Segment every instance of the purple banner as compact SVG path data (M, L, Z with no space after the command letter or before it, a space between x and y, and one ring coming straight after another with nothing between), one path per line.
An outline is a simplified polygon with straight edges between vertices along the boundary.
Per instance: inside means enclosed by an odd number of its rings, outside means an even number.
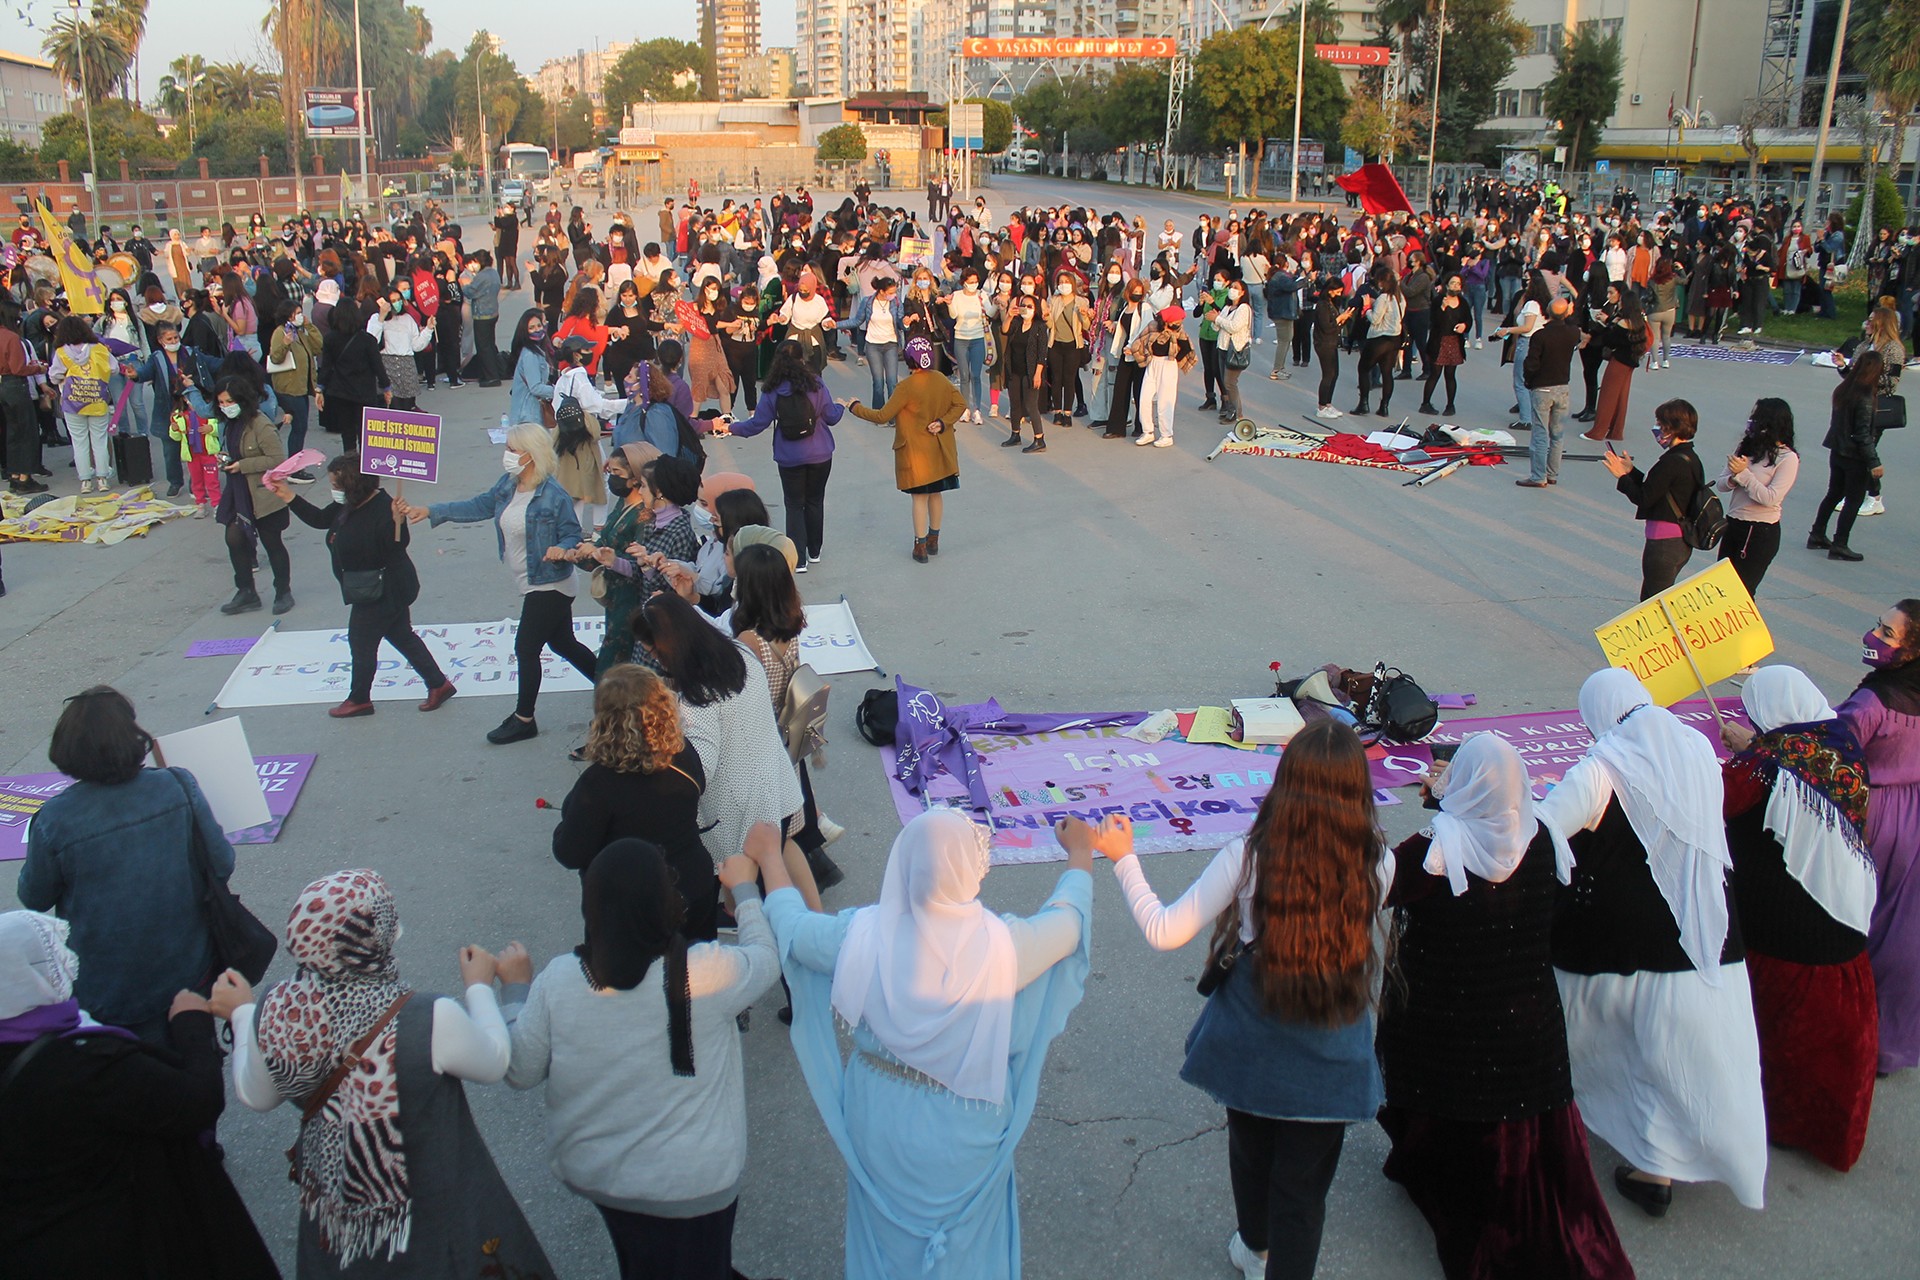
M1535 798L1544 798L1547 790L1561 779L1567 768L1582 758L1594 741L1577 711L1565 710L1492 717L1447 719L1425 741L1432 745L1457 744L1472 734L1492 731L1513 744L1522 756L1534 785ZM1712 710L1704 699L1675 704L1668 710L1707 737L1720 757L1728 755L1720 740ZM1719 706L1724 718L1751 727L1738 697L1721 700Z
M923 721L918 745L902 739L908 750L881 753L902 822L930 807L952 807L977 814L984 811L993 828L993 857L999 863L1056 861L1065 857L1052 836L1052 824L1069 815L1095 822L1107 814L1126 813L1135 823L1136 847L1144 853L1216 848L1246 830L1271 784L1281 747L1240 748L1190 743L1175 735L1149 745L1124 736L1124 727L1145 718L1145 713L1029 716L983 711L989 704L945 708L923 701L920 706L940 728ZM1381 804L1397 803L1389 789L1415 783L1431 768L1432 754L1425 745L1370 750L1370 764ZM911 716L906 695L925 692L903 687L902 721ZM904 764L919 787L917 796L900 777ZM954 722L971 722L977 713L986 724L957 730ZM962 753L954 738L963 736L966 750Z
M226 834L233 845L269 844L276 841L302 790L317 756L309 755L260 755L253 758L270 815L268 823ZM74 779L57 772L0 778L0 861L25 858L31 820L43 803L74 785Z
M201 658L242 655L251 650L258 641L258 637L236 637L220 639L195 641L191 643L184 656L188 658Z
M363 409L360 454L361 473L396 480L414 480L424 483L436 483L441 436L441 418L437 415L370 406Z

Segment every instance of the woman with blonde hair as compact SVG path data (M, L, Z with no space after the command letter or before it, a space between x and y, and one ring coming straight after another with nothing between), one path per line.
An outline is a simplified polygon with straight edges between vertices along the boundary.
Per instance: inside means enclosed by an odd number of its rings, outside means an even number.
M465 500L416 507L398 501L395 506L411 521L471 523L489 520L495 523L499 555L523 601L515 644L518 673L518 700L514 712L486 736L498 745L530 739L538 735L534 712L542 677L541 650L550 649L591 681L595 674L595 654L576 638L573 627L574 574L567 553L583 539L570 495L553 477L558 464L549 432L539 423L521 423L510 428L502 461L504 476L487 491Z
M1898 387L1909 353L1901 339L1899 315L1887 297L1871 310L1865 325L1860 351L1873 350L1880 354L1883 362L1880 376L1874 433L1876 446L1885 427L1880 424L1888 409L1889 400L1899 395ZM1865 495L1858 514L1863 517L1885 514L1882 492L1883 475L1869 473ZM1902 399L1898 412L1900 421L1905 422L1905 407Z
M553 835L552 850L557 863L584 874L600 852L618 839L642 839L660 848L687 908L682 933L690 941L710 941L716 936L718 891L713 862L701 839L697 808L707 780L697 749L685 737L678 696L660 675L636 663L623 663L608 669L594 689L594 714L583 753L588 765L561 806L561 820Z
M1305 1280L1315 1273L1327 1200L1349 1124L1375 1119L1384 1096L1374 1049L1373 985L1380 964L1372 933L1382 902L1382 845L1364 747L1351 727L1327 719L1309 725L1290 742L1249 832L1225 846L1178 901L1162 906L1134 854L1130 823L1119 817L1102 824L1095 847L1112 862L1131 914L1154 950L1181 949L1213 921L1213 937L1202 987L1207 1001L1190 1034L1181 1077L1227 1107L1230 1176L1238 1229L1228 1242L1228 1257L1244 1276Z

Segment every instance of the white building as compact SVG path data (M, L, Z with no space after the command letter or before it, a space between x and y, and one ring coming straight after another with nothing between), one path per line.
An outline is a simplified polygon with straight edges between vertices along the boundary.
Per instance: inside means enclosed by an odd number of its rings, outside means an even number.
M611 42L591 50L579 49L574 55L548 60L530 78L536 90L549 101L564 101L575 94L583 94L598 105L604 102L603 88L607 73L633 42Z

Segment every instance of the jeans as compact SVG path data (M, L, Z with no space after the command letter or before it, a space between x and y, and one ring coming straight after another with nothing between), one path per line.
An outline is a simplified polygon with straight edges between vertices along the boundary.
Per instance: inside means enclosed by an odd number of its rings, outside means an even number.
M1524 367L1530 343L1530 337L1526 335L1515 335L1512 365L1512 380L1518 411L1515 422L1530 429L1536 425L1531 394L1525 384Z
M1537 482L1557 480L1563 453L1563 437L1570 418L1570 389L1564 385L1536 388L1527 393L1531 408L1530 479Z
M288 431L286 451L289 457L301 451L305 443L310 420L310 396L280 394L278 398L280 405L292 419Z
M481 382L497 382L501 380L501 357L497 349L497 336L498 316L474 317L473 325L477 372Z
M1274 337L1274 350L1271 372L1290 378L1287 368L1287 362L1291 356L1295 326L1295 319L1273 319Z
M1201 362L1204 396L1203 405L1217 403L1217 391L1220 375L1220 362L1217 340L1203 337L1197 340Z
M805 561L819 558L824 538L824 498L832 465L830 458L823 462L779 467L785 513L786 532Z
M1691 550L1682 537L1647 539L1644 545L1642 558L1643 580L1639 598L1644 601L1668 589L1675 582L1691 555Z
M955 356L960 387L969 409L984 413L988 403L984 384L985 342L983 338L955 338Z
M529 720L533 717L542 679L541 651L544 647L565 660L590 681L595 678L596 656L575 634L572 615L573 597L561 591L535 588L523 594L523 606L515 641L515 656L518 670L516 715Z
M871 384L871 407L878 408L884 405L891 397L900 380L900 347L898 342L866 344L866 355L868 362Z
M1221 375L1220 410L1223 417L1228 416L1235 418L1241 417L1241 405L1239 387L1239 381L1244 370L1227 365L1223 351Z
M666 1218L597 1206L612 1240L619 1280L655 1280L659 1277L671 1277L675 1280L729 1280L738 1274L731 1264L731 1243L737 1208L737 1200L719 1211L690 1218Z
M1783 311L1790 315L1797 313L1799 309L1803 287L1803 278L1790 276L1784 279L1784 292Z
M259 545L265 548L276 595L290 590L290 559L282 537L291 520L289 509L283 508L270 514L256 517L254 527ZM254 577L256 559L255 548L250 546L239 521L227 524L225 535L236 591L249 594L256 591ZM243 476L226 477L226 483L247 483Z
M1781 530L1778 522L1760 523L1729 518L1719 548L1719 558L1733 562L1735 572L1751 595L1755 593L1780 546Z
M1837 545L1848 546L1850 534L1868 488L1870 469L1862 463L1830 453L1829 458L1830 471L1828 488L1817 509L1813 532L1825 537L1829 521L1837 506L1844 500L1845 505L1832 541Z
M1477 286L1467 285L1464 290L1472 316L1472 330L1470 336L1477 340L1484 338L1484 317L1487 307L1488 291L1486 285Z
M378 672L378 650L383 639L406 660L429 690L438 689L447 679L428 648L411 626L409 606L390 608L384 604L352 605L348 625L348 641L352 664L349 701L362 703L370 701L374 680Z
M67 414L66 423L73 448L75 469L79 480L108 479L111 475L111 458L109 438L109 413L103 412L96 414Z
M1277 1120L1228 1109L1227 1118L1230 1175L1238 1230L1242 1241L1255 1252L1268 1253L1267 1280L1311 1280L1315 1272L1324 1227L1326 1198L1339 1163L1347 1126L1341 1123Z
M1498 308L1503 316L1511 309L1513 301L1519 294L1523 286L1523 276L1498 276Z

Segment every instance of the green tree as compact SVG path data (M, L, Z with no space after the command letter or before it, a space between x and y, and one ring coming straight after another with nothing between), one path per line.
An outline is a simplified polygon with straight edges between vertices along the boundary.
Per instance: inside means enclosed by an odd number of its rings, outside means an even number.
M1556 71L1544 88L1544 107L1547 117L1560 121L1556 142L1568 149L1566 172L1576 171L1583 156L1589 156L1599 146L1606 121L1616 110L1623 79L1623 54L1617 33L1603 37L1598 23L1582 23L1554 55Z
M823 162L855 162L864 161L867 155L867 142L864 134L856 124L848 123L836 126L823 132L817 140L817 159Z
M134 57L134 50L127 45L123 30L91 19L79 20L69 13L57 19L43 41L42 50L65 83L95 103L103 102L113 96L114 88L127 73Z
M185 135L161 136L156 118L130 103L113 97L92 107L94 144L104 173L115 173L118 159L125 158L134 172L157 170L172 171L185 153ZM43 125L40 158L49 168L65 159L76 174L87 167L88 145L85 115L70 113L48 119Z
M1122 65L1106 84L1099 108L1107 133L1124 144L1160 143L1164 137L1169 75L1165 71L1144 66Z
M514 137L530 92L512 60L492 50L485 31L477 33L451 71L450 129L464 142L463 151L475 165L479 165L482 134L489 150L496 150L502 142ZM530 141L544 140L544 120L532 123ZM475 107L484 96L484 122Z
M1515 57L1531 47L1531 29L1513 16L1511 0L1447 0L1447 23L1443 42L1440 46L1439 118L1435 144L1440 161L1463 161L1482 149L1476 134L1493 114L1498 87L1511 73ZM1410 64L1418 68L1416 101L1429 103L1428 85L1436 51L1440 0L1381 0L1375 13L1383 28L1403 39Z
M204 109L229 112L244 112L263 102L279 100L278 78L261 68L248 63L238 61L211 64L206 67L197 104Z
M1013 133L1013 111L1008 104L988 98L973 97L965 100L982 106L984 150L989 153L1003 152L1011 145Z
M360 0L361 47L376 136L386 139L397 138L399 120L419 116L438 63L425 54L432 38L432 24L423 11L400 0ZM260 28L278 55L283 105L290 131L298 128L298 113L306 87L341 87L354 85L354 0L273 0L267 6ZM348 145L341 143L340 154L344 158Z
M710 60L700 46L686 41L663 37L637 43L627 49L608 71L603 86L603 98L610 117L624 118L627 107L651 98L656 101L695 101L700 99L702 78L709 73Z
M1884 171L1875 175L1873 186L1873 206L1871 212L1872 225L1876 227L1900 227L1905 225L1906 210L1897 186L1891 176ZM1862 194L1856 193L1848 204L1844 214L1847 234L1850 242L1857 242L1863 202Z
M1920 0L1878 0L1874 3L1855 5L1849 33L1849 53L1893 119L1893 143L1890 151L1897 169L1904 150L1908 118L1920 105ZM1893 227L1901 224L1885 220L1876 197L1874 223Z
M416 119L408 118L401 121L398 133L393 144L395 154L403 158L422 158L426 156L432 144L432 140Z
M1298 51L1298 28L1292 25L1264 32L1245 27L1208 38L1195 60L1194 96L1205 118L1205 138L1214 145L1229 146L1245 142L1253 155L1252 194L1257 195L1258 176L1268 137L1291 136L1295 95L1295 67ZM1319 59L1308 59L1301 100L1302 136L1331 137L1346 108L1346 92L1336 69Z
M128 64L119 82L122 97L130 101L138 101L138 56L147 25L148 0L96 0L93 11L95 21L113 32L128 51Z
M1376 89L1363 85L1348 102L1337 133L1340 141L1363 156L1389 161L1401 151L1425 140L1427 117L1424 108L1407 103L1387 104Z
M0 182L21 183L45 180L50 174L51 166L44 162L37 152L20 146L10 140L0 139Z
M277 96L264 97L241 111L221 110L209 114L199 132L191 156L181 166L182 175L197 175L197 158L206 158L213 177L254 177L259 173L259 157L265 154L271 172L285 172L290 160L284 121Z

